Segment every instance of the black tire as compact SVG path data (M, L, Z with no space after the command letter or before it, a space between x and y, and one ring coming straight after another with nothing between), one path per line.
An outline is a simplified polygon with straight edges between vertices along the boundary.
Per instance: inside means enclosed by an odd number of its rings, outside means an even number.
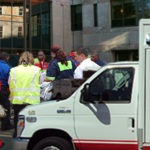
M54 148L58 148L58 150L73 150L71 143L70 143L66 140L62 138L58 137L49 137L45 138L39 141L33 148L33 150L44 150L44 149L46 150L46 147L49 148L47 147L51 148L49 147Z

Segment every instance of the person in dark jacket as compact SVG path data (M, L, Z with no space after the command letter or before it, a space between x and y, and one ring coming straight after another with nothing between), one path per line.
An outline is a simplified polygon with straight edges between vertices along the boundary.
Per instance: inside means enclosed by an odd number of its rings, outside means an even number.
M54 52L55 56L54 55L53 60L49 65L47 70L46 77L45 81L51 81L56 80L69 78L72 79L74 74L74 70L76 69L76 66L72 59L66 56L63 50L62 50L58 48L56 49L57 48L51 50L52 55Z
M10 123L10 101L8 99L9 95L8 86L8 81L10 69L11 68L8 64L9 55L7 53L3 52L1 52L0 55L0 79L1 83L0 98L0 104L7 110L6 113L6 117L1 119L2 123L1 121L1 130L7 130L12 128L12 127Z
M93 61L100 66L105 66L106 64L107 63L103 61L99 58L99 54L95 53L91 55L91 60Z

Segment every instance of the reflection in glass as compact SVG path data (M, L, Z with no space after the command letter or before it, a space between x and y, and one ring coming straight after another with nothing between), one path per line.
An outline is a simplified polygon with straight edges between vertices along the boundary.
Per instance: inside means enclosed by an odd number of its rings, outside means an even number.
M111 0L111 11L112 23L112 27L118 27L129 26L133 26L138 25L138 23L139 19L144 18L150 18L150 0Z
M33 49L49 49L50 47L50 9L49 4L51 3L47 2L42 2L42 1L39 3L37 3L32 6L32 45Z
M145 18L149 18L150 16L150 0L144 0L144 16Z

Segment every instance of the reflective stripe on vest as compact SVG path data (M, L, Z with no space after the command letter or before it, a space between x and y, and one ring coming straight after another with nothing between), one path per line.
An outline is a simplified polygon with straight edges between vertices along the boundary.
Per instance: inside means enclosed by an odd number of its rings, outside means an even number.
M68 65L63 64L60 62L58 62L58 64L60 71L68 70L72 69L72 62L71 61L67 61L68 63Z
M35 97L37 96L25 96L21 97L19 96L16 96L8 98L15 103L12 104L21 104L25 103L30 104L38 104L39 102L39 96Z
M56 77L50 77L46 76L46 80L47 79L52 81L55 80Z
M26 81L30 82L24 85L29 87L22 87L21 89L21 84L23 81L18 82L18 80L22 80L22 78L19 78L17 72L21 71L26 68L22 66L19 66L19 68L17 67L12 69L10 73L11 79L10 89L11 93L10 94L10 98L8 99L12 100L12 103L15 104L24 104L22 103L35 104L40 103L40 93L39 80L38 76L39 76L38 72L40 72L40 69L34 66L29 66L32 68L28 68L30 69L30 76L32 75L31 74L33 75L32 80L30 79L32 78L30 77L28 78L27 73L25 78L29 79L30 80L26 80ZM21 83L19 84L17 86L17 83ZM28 69L27 70L24 71L28 71ZM29 81L31 80L31 82ZM37 80L39 81L36 81Z

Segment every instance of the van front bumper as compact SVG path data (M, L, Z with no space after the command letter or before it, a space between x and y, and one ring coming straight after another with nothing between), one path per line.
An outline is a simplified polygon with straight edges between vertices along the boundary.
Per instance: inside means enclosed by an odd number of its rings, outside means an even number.
M13 140L13 150L27 150L28 142L29 144L29 139L25 139L15 138Z

